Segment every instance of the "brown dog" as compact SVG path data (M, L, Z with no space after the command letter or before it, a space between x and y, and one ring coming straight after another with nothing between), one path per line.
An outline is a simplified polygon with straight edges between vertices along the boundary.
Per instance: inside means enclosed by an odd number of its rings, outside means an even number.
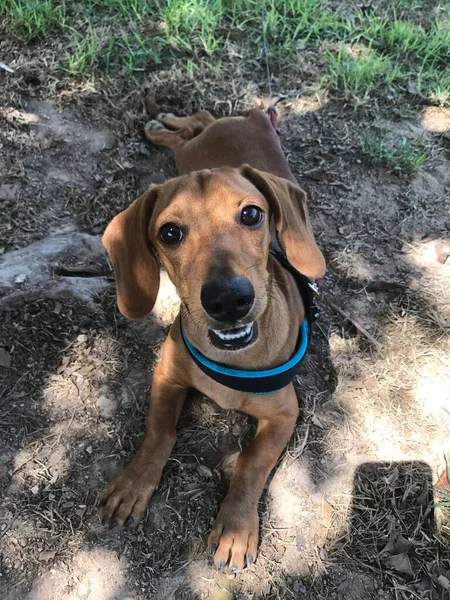
M115 268L119 309L128 318L141 319L150 313L157 297L159 281L158 257L176 288L181 300L181 310L162 349L162 358L154 373L145 438L135 458L107 489L102 505L103 522L115 526L127 526L139 520L157 486L176 439L176 425L189 388L195 388L212 399L223 408L242 411L259 419L255 440L239 455L228 494L223 502L209 537L209 543L216 565L223 570L228 563L230 574L251 564L256 556L258 539L258 503L267 478L292 434L298 414L298 402L291 382L280 390L263 395L238 391L214 380L197 366L187 348L188 342L207 359L221 365L249 371L272 369L290 360L296 350L297 334L305 316L304 304L294 275L269 253L270 243L277 243L291 264L312 281L324 275L324 259L315 242L308 217L305 193L298 187L285 159L277 136L265 114L258 109L250 112L249 116L216 120L206 111L185 119L161 114L158 123L147 126L146 135L151 142L173 148L180 176L161 185L153 185L127 209L114 218L102 238ZM277 234L271 239L271 218Z

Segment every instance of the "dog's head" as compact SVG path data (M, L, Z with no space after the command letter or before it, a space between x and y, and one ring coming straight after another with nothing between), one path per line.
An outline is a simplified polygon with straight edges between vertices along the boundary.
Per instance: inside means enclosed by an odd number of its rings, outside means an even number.
M141 319L149 314L155 303L159 286L159 268L157 257L166 269L180 296L187 318L209 335L210 340L217 348L237 350L252 345L258 334L255 324L267 307L269 283L268 259L270 238L270 220L273 215L278 242L290 262L300 271L313 280L323 275L325 270L324 259L315 242L308 216L305 192L289 181L245 165L238 169L228 168L196 172L170 180L162 185L153 185L128 208L114 218L105 231L103 242L110 255L116 274L118 305L122 314L131 319Z

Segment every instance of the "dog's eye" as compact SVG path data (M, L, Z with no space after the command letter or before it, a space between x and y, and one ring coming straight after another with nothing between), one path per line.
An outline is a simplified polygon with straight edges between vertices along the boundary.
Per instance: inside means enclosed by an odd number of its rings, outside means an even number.
M264 213L258 206L252 205L245 207L242 211L240 217L242 225L249 227L257 225L261 222L264 216Z
M170 245L174 245L180 243L183 238L183 233L180 227L174 223L165 223L161 228L159 232L159 236L161 240L164 244Z

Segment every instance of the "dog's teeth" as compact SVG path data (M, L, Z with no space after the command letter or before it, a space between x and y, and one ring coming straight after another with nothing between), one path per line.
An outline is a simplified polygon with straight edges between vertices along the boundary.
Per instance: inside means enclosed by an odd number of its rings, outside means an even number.
M217 330L213 330L216 335L221 339L226 341L238 339L244 337L250 333L252 328L253 323L238 329L237 333L226 333L223 331Z

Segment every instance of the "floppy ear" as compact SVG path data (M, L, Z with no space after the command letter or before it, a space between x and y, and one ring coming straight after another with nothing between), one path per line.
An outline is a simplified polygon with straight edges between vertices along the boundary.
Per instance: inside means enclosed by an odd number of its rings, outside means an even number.
M306 203L306 194L300 187L288 180L253 168L248 165L243 165L240 169L242 175L249 180L266 198L273 213L278 242L290 263L299 271L307 276L313 281L323 276L325 272L325 260L315 241L308 214Z
M156 200L158 186L152 186L125 210L117 215L109 224L103 236L102 241L108 252L115 270L118 306L121 313L131 319L142 319L150 313L155 303L158 293L160 276L158 263L148 237L148 227Z

